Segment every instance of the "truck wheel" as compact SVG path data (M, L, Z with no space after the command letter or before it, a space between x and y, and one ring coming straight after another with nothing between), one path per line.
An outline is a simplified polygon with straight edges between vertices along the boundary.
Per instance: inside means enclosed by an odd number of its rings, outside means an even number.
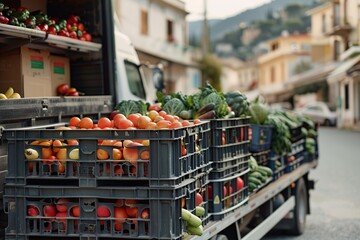
M324 124L326 126L331 126L331 123L329 119L325 119Z
M295 201L294 215L293 222L293 228L288 232L291 234L296 235L300 235L304 232L306 224L306 218L308 206L308 200L307 191L304 180L303 178L300 178L296 184Z
M224 235L217 235L216 238L216 240L228 240L228 238Z

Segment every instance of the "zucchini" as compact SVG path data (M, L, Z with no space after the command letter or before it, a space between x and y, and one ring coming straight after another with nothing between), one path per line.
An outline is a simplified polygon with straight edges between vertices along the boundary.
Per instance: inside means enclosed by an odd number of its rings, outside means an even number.
M190 234L200 236L203 234L203 226L201 225L197 227L191 226L187 226L187 230Z
M248 178L250 184L250 182L251 182L255 184L257 186L261 185L262 183L262 181L257 178L251 177Z
M183 208L182 209L182 219L188 222L189 225L196 227L200 226L202 223L201 219L195 215L193 214L189 211Z
M258 170L265 171L267 175L268 177L269 175L269 177L273 175L273 171L268 167L264 166L258 166Z
M205 209L203 207L197 206L196 205L195 211L195 215L199 217L202 217L205 213Z
M256 159L252 156L250 156L249 161L250 168L252 172L257 170L258 166Z

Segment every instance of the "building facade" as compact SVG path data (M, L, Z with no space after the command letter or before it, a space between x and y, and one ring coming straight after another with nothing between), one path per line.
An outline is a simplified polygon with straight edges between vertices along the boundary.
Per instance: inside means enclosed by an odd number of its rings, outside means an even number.
M186 93L190 93L196 90L201 84L201 74L196 64L193 60L193 56L194 51L189 47L187 34L188 32L186 19L187 13L185 9L185 2L178 0L118 0L114 2L114 8L121 32L129 36L135 47L139 55L140 61L144 63L157 64L162 63L164 66L165 87L167 92L180 91Z
M291 77L295 75L304 68L311 63L311 39L309 35L305 34L294 34L296 35L281 36L267 42L268 52L262 55L258 58L259 78L258 84L260 93L265 96L268 101L271 102L284 101L289 99L292 95L291 90L286 84Z

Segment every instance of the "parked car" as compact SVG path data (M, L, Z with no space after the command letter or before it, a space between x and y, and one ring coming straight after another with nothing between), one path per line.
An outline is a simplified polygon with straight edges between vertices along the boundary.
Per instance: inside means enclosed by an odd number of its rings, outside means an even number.
M326 126L335 126L337 118L336 114L335 109L331 108L329 105L324 102L314 102L306 105L302 108L301 109L297 109L297 112L302 114L312 119L313 121Z
M277 102L279 103L274 103L270 105L269 104L269 109L271 112L282 111L291 111L292 109L292 105L288 102Z

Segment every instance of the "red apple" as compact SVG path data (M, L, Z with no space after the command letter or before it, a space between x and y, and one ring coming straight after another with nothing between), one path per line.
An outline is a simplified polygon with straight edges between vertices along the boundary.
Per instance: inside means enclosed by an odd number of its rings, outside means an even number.
M57 212L56 209L57 208L53 205L45 205L43 208L43 215L46 217L55 217Z
M196 206L200 206L202 204L203 200L203 198L201 194L200 193L196 193L196 197L195 195L196 199L195 198L196 202Z
M208 199L212 199L212 185L208 185Z
M69 90L69 88L70 88L68 84L62 83L64 84L60 84L57 88L57 93L60 95L66 95Z
M97 211L97 216L99 217L103 217L105 218L110 217L111 213L109 209L105 206L100 206L102 205L98 206Z
M69 203L69 200L65 198L62 198L58 199L58 200L56 204L56 207L57 211L62 212L67 212L68 207L67 207L66 203Z
M223 194L225 198L227 195L227 187L225 184L223 188Z
M57 219L60 223L59 224L60 227L61 225L60 229L62 230L66 229L66 225L67 217L68 217L67 213L63 212L58 212L56 215L56 221Z
M233 189L231 185L229 188L229 194L230 196L233 192Z
M80 217L80 207L79 206L75 206L71 208L71 210L72 216L76 217Z
M239 177L237 177L237 191L240 191L244 186L244 181Z
M39 209L37 207L30 205L29 207L28 205L28 209L27 212L28 216L38 216L39 214Z
M149 209L147 208L145 209L141 212L141 218L144 219L149 219L150 217Z
M109 117L110 120L113 120L115 115L119 113L119 111L117 110L113 110L115 111L112 111Z
M134 218L138 217L138 208L136 206L137 201L135 200L127 200L125 201L126 209L125 207L126 211L126 212L129 217L133 217Z

